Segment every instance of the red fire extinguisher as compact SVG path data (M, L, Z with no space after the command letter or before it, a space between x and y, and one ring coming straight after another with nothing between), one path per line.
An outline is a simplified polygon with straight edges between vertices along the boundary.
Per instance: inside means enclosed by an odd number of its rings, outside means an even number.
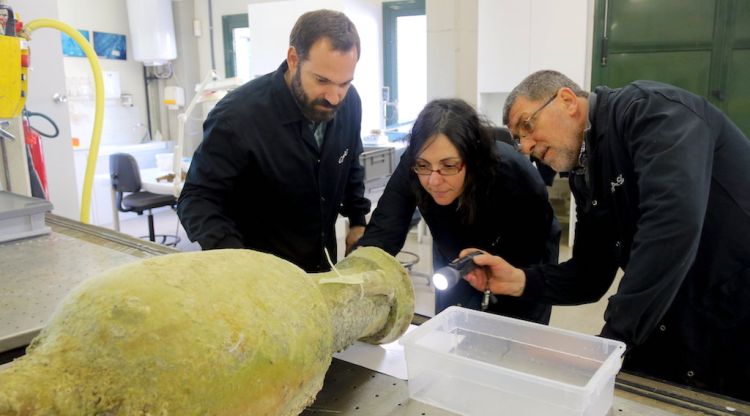
M54 121L44 114L32 112L24 109L23 127L29 160L29 171L32 184L32 195L42 198L49 199L48 187L41 136L53 138L58 136L59 130ZM42 117L51 124L54 129L54 133L50 134L44 133L38 130L31 125L29 119L35 116Z

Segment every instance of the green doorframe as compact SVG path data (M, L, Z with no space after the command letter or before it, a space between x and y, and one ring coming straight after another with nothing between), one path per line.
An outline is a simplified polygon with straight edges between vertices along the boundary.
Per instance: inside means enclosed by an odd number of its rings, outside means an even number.
M233 15L226 15L222 16L222 27L224 51L225 77L230 78L235 76L235 55L233 34L233 30L237 28L245 28L249 27L248 16L247 14L237 14Z
M382 14L383 18L383 83L384 87L389 87L390 93L388 100L392 102L398 99L397 48L397 17L422 15L426 14L425 0L402 0L400 1L384 2ZM397 123L397 115L392 106L386 106L386 125L392 125ZM383 100L387 99L384 95Z

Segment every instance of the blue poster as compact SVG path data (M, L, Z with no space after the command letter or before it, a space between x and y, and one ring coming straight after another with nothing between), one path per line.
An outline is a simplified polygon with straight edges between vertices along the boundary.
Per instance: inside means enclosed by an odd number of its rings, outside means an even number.
M126 35L118 34L93 31L93 45L97 56L108 59L125 60L127 59L126 50Z
M63 32L61 35L62 48L64 56L73 57L85 57L85 53L75 40ZM90 39L88 30L80 30L80 28L78 31L88 42Z

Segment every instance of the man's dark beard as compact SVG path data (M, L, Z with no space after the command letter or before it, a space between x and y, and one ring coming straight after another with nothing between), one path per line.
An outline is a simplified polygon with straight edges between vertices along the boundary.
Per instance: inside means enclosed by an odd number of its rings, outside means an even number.
M316 99L310 101L301 84L301 72L299 67L291 80L291 91L299 107L305 116L305 117L314 122L325 122L329 121L334 117L337 110L340 105L333 105L325 99ZM315 108L316 105L320 105L331 110L333 111L323 111Z

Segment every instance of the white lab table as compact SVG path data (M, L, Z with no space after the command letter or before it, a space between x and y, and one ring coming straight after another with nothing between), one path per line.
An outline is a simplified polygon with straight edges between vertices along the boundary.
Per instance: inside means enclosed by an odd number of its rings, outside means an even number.
M164 180L157 182L157 178L170 174L171 172L162 170L158 168L148 168L146 169L141 169L140 171L142 186L141 190L159 194L174 194L174 187L172 182ZM181 182L178 189L178 195L182 188L184 182Z

